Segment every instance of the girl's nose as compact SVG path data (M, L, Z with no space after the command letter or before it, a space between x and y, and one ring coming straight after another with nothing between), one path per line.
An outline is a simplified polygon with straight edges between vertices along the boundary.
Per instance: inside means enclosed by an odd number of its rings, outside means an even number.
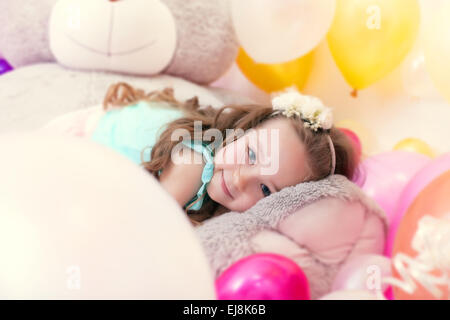
M233 182L236 188L237 188L239 192L243 192L247 187L249 183L252 179L252 173L250 169L246 167L241 165L242 166L237 166L233 173Z

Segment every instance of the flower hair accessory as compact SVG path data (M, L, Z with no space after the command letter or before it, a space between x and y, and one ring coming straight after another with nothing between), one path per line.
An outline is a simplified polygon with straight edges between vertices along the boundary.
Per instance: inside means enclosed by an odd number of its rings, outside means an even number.
M282 111L282 114L288 117L296 115L302 119L305 127L310 129L316 133L319 129L329 132L333 124L333 117L331 108L325 106L319 98L302 94L297 91L291 91L293 90L279 94L272 99L272 105L273 109ZM336 164L336 157L334 145L329 134L327 136L331 154L331 166L330 175L334 175Z
M320 129L325 130L331 129L333 122L333 120L331 108L324 106L321 100L315 97L301 94L295 91L291 91L280 94L272 99L272 107L276 110L282 110L282 113L288 117L295 115L299 116L304 122L305 127L307 127L316 132Z

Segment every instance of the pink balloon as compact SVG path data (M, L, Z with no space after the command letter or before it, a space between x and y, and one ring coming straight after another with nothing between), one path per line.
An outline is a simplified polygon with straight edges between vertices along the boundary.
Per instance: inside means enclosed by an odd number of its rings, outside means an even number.
M387 290L384 292L384 296L385 296L387 300L394 300L393 290L392 286L389 286Z
M289 259L280 255L272 254L254 254L238 261L222 273L216 281L216 287L218 299L225 300L310 300L308 280L301 269L296 263Z
M363 190L379 204L386 214L390 225L393 221L400 195L403 189L414 175L427 164L432 160L424 155L416 153L401 151L394 151L380 154L367 158L359 167L360 174L358 183Z
M420 192L431 182L442 174L450 169L450 153L448 153L430 161L429 163L416 173L404 188L399 198L395 209L395 213L391 218L389 231L387 241L385 248L385 255L391 256L396 233L401 220L408 208Z

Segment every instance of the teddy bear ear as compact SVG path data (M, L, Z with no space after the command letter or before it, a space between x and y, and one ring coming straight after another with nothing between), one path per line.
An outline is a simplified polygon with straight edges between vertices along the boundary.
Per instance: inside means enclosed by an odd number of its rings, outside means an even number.
M165 72L169 74L182 77L191 81L203 84L209 83L217 79L229 69L236 58L239 46L232 24L230 9L230 0L198 0L194 1L178 0L160 0L168 6L175 18L178 38L176 51L172 60Z
M18 67L30 64L42 62L50 62L55 60L49 48L48 33L48 27L49 19L53 5L58 1L56 0L18 0L8 1L0 1L0 19L3 23L0 26L0 50L9 63L15 67Z

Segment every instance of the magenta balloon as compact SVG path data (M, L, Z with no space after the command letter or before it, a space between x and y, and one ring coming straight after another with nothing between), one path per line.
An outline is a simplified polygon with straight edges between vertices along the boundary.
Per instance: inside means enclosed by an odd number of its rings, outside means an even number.
M387 290L384 293L385 298L388 300L394 300L394 298L392 286L389 286Z
M341 131L349 138L355 148L357 160L361 155L362 151L362 147L361 142L359 138L356 133L349 129L345 128L337 128Z
M395 215L392 216L389 232L385 249L385 253L387 256L391 256L393 244L394 242L396 233L401 220L408 208L420 192L431 182L442 174L450 169L450 152L431 161L415 174L403 190L400 197L395 210Z
M222 273L216 281L216 287L218 299L225 300L307 300L310 298L308 281L305 275L301 269L296 263L289 259L280 255L272 254L254 254L238 261Z

